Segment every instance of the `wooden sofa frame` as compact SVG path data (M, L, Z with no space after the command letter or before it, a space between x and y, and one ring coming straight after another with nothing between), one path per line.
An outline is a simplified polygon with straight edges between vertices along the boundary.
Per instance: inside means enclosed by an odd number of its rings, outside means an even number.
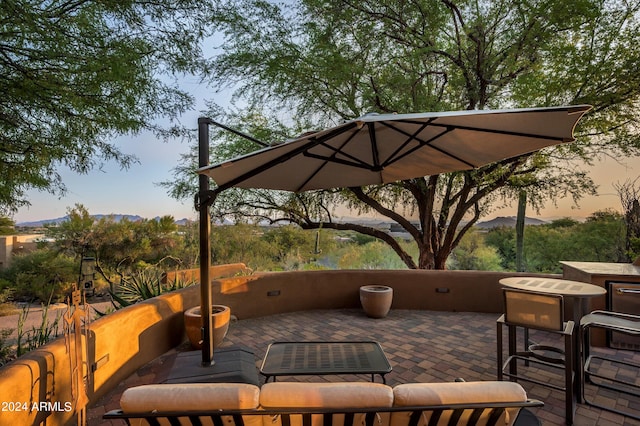
M160 420L164 419L172 425L202 425L202 418L208 418L216 426L244 426L243 416L267 416L280 417L282 426L291 426L293 417L298 416L302 419L302 426L312 426L312 415L322 415L322 426L334 426L334 415L345 415L336 421L336 425L353 426L362 426L360 422L355 425L356 414L365 414L365 426L377 426L376 420L379 413L408 412L412 413L407 426L417 426L425 413L429 413L429 421L426 426L437 425L442 415L450 411L451 417L447 424L451 426L474 425L483 414L488 414L486 426L497 425L501 416L507 408L521 408L540 407L544 405L540 400L530 399L522 402L496 403L473 403L412 406L353 408L315 408L303 409L299 408L234 410L171 412L125 413L119 409L108 412L102 417L109 420L120 419L125 420L129 425L131 419L143 419L153 426L161 424ZM514 425L521 426L526 424L517 420ZM469 415L467 420L463 420L465 413ZM521 415L525 410L520 410Z

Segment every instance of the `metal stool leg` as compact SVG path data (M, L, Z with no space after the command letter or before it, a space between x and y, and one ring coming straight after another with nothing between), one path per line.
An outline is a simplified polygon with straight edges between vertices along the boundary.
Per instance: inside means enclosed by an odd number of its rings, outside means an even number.
M592 361L599 359L605 361L635 369L640 375L640 364L599 356L591 353L590 328L600 328L606 330L619 332L631 335L640 335L640 316L604 311L595 311L590 314L584 316L581 321L579 337L581 341L580 347L581 351L579 378L580 383L578 399L582 403L638 420L640 420L640 415L627 411L623 411L611 406L606 406L588 398L585 389L587 384L640 398L640 387L634 382L627 381L614 376L609 376L599 373L596 368L592 368ZM593 380L595 378L603 380Z

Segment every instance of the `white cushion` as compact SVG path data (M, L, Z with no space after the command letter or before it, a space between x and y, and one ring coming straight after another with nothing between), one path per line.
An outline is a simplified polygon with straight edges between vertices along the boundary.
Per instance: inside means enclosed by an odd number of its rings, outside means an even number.
M391 388L385 384L363 382L317 383L275 382L262 385L260 396L260 404L263 409L276 408L336 408L391 407L393 403L393 393ZM387 413L380 415L376 425L383 426L388 426L390 417ZM273 419L265 417L263 426L280 426L280 418ZM322 425L322 416L312 416L312 426ZM364 424L364 415L355 415L354 425ZM291 418L291 426L298 426L302 424L301 419L297 416ZM334 416L334 426L340 426L344 421L338 416Z
M260 394L260 405L264 408L301 407L315 408L360 407L390 407L393 403L393 393L391 388L385 384L362 382L320 383L275 382L263 385Z
M121 409L126 413L169 412L173 411L182 412L202 410L214 411L219 410L248 409L254 409L258 407L260 389L255 385L236 383L191 383L187 384L159 384L138 386L125 390L121 397L120 402ZM261 416L245 416L245 426L261 426L262 422ZM211 424L210 419L205 419L204 424ZM229 423L232 419L225 419Z
M394 396L394 406L412 406L463 403L517 402L527 401L526 391L518 384L513 382L499 381L484 381L481 382L418 383L397 385L393 390ZM391 417L391 426L406 426L408 421L409 413L393 413ZM516 408L507 410L498 424L512 425L520 409ZM443 415L437 425L446 425L449 417L448 415ZM425 415L418 425L427 424L429 416ZM486 420L486 412L479 424L483 425Z

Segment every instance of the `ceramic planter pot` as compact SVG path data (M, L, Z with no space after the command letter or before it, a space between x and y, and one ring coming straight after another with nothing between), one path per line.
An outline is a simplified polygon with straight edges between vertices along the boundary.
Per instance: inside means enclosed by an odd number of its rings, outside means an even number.
M187 335L193 348L198 349L202 349L202 339L201 334L202 324L201 307L197 306L189 309L184 312L184 322ZM213 326L213 345L215 349L223 340L227 333L230 321L230 307L222 305L212 305L211 309Z
M374 318L384 318L388 313L392 304L393 294L393 289L390 287L382 285L369 285L360 287L360 298L361 304L367 316Z

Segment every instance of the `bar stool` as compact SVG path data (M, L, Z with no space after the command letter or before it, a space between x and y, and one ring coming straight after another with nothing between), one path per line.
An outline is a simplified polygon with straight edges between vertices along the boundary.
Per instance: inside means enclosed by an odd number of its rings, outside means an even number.
M559 295L503 288L505 313L497 321L497 379L502 381L504 376L508 377L513 381L522 380L565 392L566 424L572 425L575 410L573 354L573 335L574 325L573 321L563 322L564 310L563 296ZM522 351L516 351L516 327L563 335L564 347L532 344ZM530 363L564 370L564 386L541 381L532 376L518 373L518 360ZM502 334L504 324L508 329L508 357L503 362L503 339Z
M640 398L640 386L635 383L599 373L596 367L592 368L592 361L601 360L633 368L640 374L640 365L629 362L591 354L590 335L590 328L597 328L632 335L640 335L640 316L608 311L598 310L585 315L580 322L581 354L578 400L592 406L639 420L640 415L619 410L614 407L606 406L587 399L585 391L585 384L589 383L595 386L612 390ZM593 377L600 380L594 382Z

